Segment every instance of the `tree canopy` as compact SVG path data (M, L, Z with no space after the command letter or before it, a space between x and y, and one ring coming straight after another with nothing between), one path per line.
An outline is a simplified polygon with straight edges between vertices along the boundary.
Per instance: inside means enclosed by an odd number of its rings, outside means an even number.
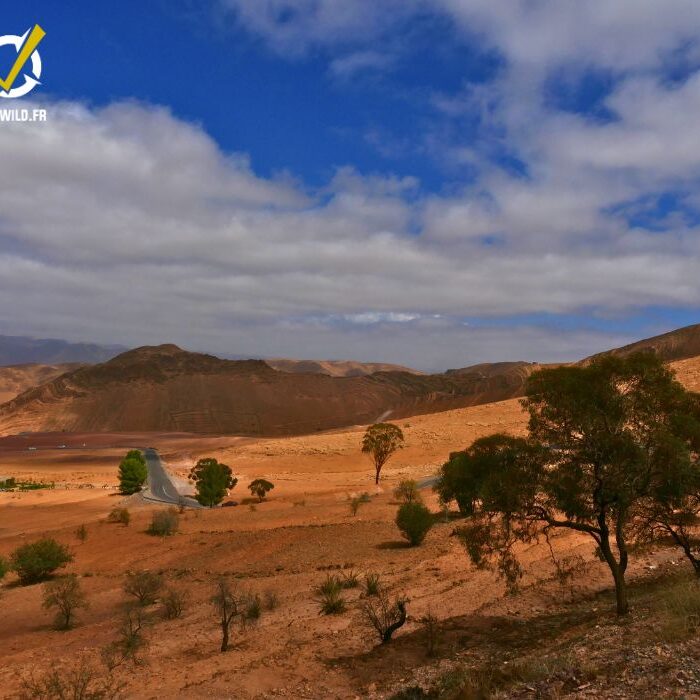
M618 614L628 612L625 577L628 561L628 538L643 509L671 503L691 488L698 467L696 454L700 425L697 398L684 389L654 353L637 353L627 357L603 356L584 366L570 366L540 370L528 379L523 405L529 413L529 438L518 438L501 434L479 439L466 451L452 454L442 469L436 490L445 501L454 499L470 521L459 533L473 562L482 566L494 563L513 587L522 574L513 545L532 540L554 528L565 528L586 534L594 540L598 555L607 563L615 583Z
M195 499L202 505L212 507L220 503L225 497L228 490L234 488L238 481L233 475L231 469L227 465L220 463L214 458L201 458L190 472L189 479L195 483L196 491Z
M373 461L375 468L375 483L379 484L381 469L388 460L397 450L402 448L404 443L404 436L400 428L394 424L384 423L378 423L368 427L364 435L362 443L362 452L369 454Z
M146 463L142 453L138 450L130 450L121 462L119 466L119 473L120 493L127 495L135 493L141 490L146 480L148 475Z

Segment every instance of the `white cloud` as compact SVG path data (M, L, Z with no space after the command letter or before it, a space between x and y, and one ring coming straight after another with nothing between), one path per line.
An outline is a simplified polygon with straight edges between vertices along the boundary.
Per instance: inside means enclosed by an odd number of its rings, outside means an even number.
M95 110L78 104L50 104L47 124L0 124L0 152L11 167L0 169L0 318L18 332L130 344L171 340L194 348L256 355L329 356L387 360L433 368L492 359L567 360L631 338L599 333L558 334L539 327L503 329L465 327L462 318L492 319L523 314L566 314L594 308L622 313L648 305L700 307L700 229L682 217L665 216L666 233L657 236L631 226L620 213L666 189L696 191L700 176L700 75L672 86L660 75L670 52L700 30L696 2L635 0L575 2L456 0L370 2L362 0L225 0L240 22L282 53L296 56L319 46L329 53L329 72L339 77L380 66L387 56L372 45L411 13L432 9L449 14L467 39L500 51L507 65L491 83L433 97L435 109L457 125L464 114L479 117L484 138L435 139L444 157L474 168L475 180L446 194L424 196L415 177L366 175L342 166L327 185L314 192L287 178L256 177L245 154L225 154L201 128L177 119L165 109L126 102ZM543 96L546 77L565 67L575 77L593 67L611 70L616 82L604 105L615 118L605 121L552 109ZM500 147L524 162L524 175L504 171L492 154Z

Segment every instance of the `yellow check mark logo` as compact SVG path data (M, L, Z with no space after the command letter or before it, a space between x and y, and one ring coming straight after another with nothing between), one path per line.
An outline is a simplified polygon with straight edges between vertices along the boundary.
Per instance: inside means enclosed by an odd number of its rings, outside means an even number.
M21 72L24 66L46 34L42 28L37 24L33 28L22 47L9 73L5 79L0 79L0 86L5 92L9 92L18 76Z

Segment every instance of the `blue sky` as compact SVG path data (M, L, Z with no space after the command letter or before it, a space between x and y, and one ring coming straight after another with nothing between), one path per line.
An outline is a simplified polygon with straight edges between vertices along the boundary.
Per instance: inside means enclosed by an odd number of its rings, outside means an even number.
M569 3L556 1L405 0L153 0L147 3L39 2L26 1L3 12L0 34L20 34L37 22L44 28L42 85L26 98L2 101L0 108L39 105L48 109L47 123L0 124L0 147L7 167L0 169L0 332L134 345L167 341L220 354L352 358L401 362L430 370L505 359L565 360L699 320L700 128L695 117L700 106L700 13L690 0ZM6 74L15 56L13 47L0 47L0 74Z

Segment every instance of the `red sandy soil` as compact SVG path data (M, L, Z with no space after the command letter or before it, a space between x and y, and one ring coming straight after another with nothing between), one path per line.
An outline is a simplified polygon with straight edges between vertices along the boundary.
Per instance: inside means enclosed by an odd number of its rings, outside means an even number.
M472 568L448 521L436 524L421 547L406 548L393 522L396 510L391 491L400 479L430 477L451 451L467 447L475 438L495 431L524 432L525 419L517 399L400 420L408 444L385 468L381 489L374 489L371 465L359 449L362 427L298 437L261 439L179 434L46 434L0 439L0 473L60 482L55 490L0 494L0 556L6 556L17 546L47 534L71 546L76 560L65 571L78 573L91 607L79 613L79 625L67 633L51 630L51 615L41 608L41 585L19 587L10 574L0 589L2 606L0 684L4 697L12 697L26 676L87 659L97 665L101 648L114 640L122 613L124 572L141 568L163 572L169 582L187 591L187 603L182 619L163 621L156 606L149 610L148 645L140 664L117 670L129 698L387 698L396 689L447 669L458 654L475 658L487 648L474 640L488 637L498 624L521 625L521 636L573 593L553 582L554 570L547 547L542 543L521 548L525 571L523 595L504 598L504 588L491 573ZM160 540L144 533L156 506L136 497L122 498L113 488L119 455L132 445L157 447L172 470L182 477L198 457L208 454L228 463L241 479L230 497L243 500L250 480L261 475L276 483L269 500L261 504L184 513L179 534ZM348 590L349 611L339 616L319 616L313 591L328 571L378 572L393 595L407 595L409 620L389 646L378 650L375 638L362 620L360 590ZM209 602L216 577L225 574L244 591L277 593L280 606L246 629L235 628L232 650L220 655L217 622ZM610 588L609 574L594 558L590 539L568 534L555 536L551 542L558 555L580 555L588 564L576 595L592 595ZM446 631L450 646L439 659L426 659L422 617L432 611ZM663 551L634 558L630 579L641 579L660 566L670 566L676 555ZM133 516L129 528L106 523L106 516L114 506L128 506ZM346 499L365 490L372 498L353 518ZM697 380L699 361L678 364L680 378L691 383ZM612 603L609 591L594 603L594 610L609 611ZM84 523L88 540L80 544L74 530ZM439 506L428 488L422 493L432 510Z

